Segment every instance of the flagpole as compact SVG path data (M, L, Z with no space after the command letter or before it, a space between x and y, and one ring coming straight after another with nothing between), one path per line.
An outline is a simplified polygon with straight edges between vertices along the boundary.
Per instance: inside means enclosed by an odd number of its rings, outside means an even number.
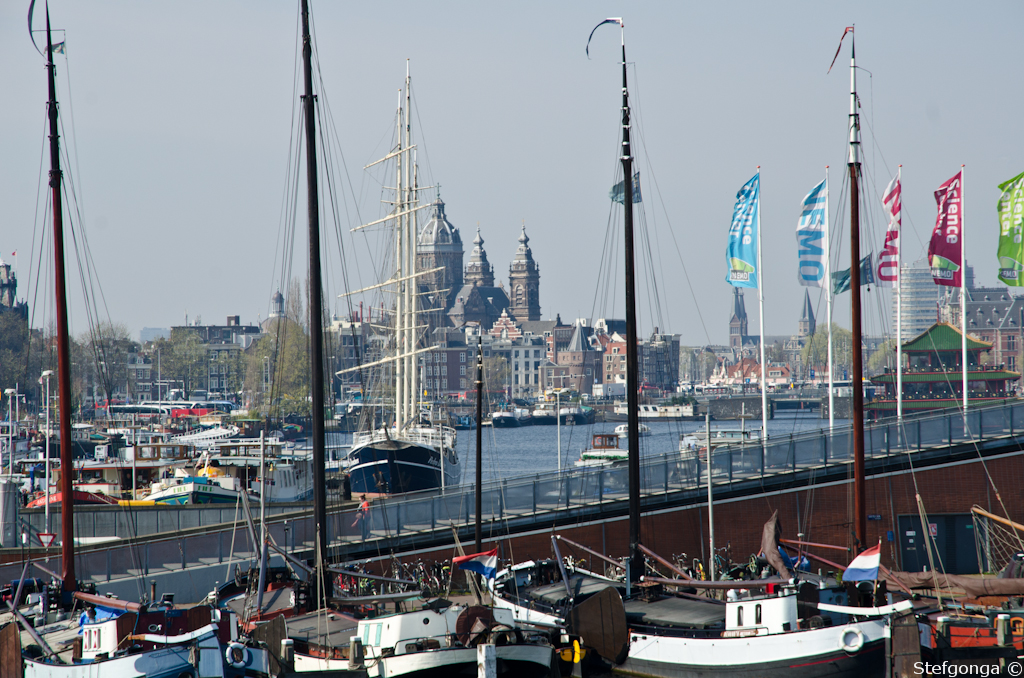
M962 164L960 176L960 239L961 283L960 306L962 330L962 377L964 420L964 436L968 436L968 372L967 349L966 312L966 276L964 203L965 205L964 180L965 165Z
M827 330L828 390L829 431L832 432L834 427L834 390L833 386L834 378L832 322L832 279L830 267L830 240L829 207L828 174L829 166L826 166L826 199L824 232L825 230L825 267L826 289L827 319Z
M901 347L902 337L901 329L902 325L901 298L902 272L902 225L900 216L900 222L897 226L899 229L897 241L897 276L896 293L897 315L896 361L897 373L897 413L898 425L902 424L903 413L902 408L902 351ZM900 188L900 197L902 188L901 179L901 173L902 165L898 165L897 184Z
M765 372L766 368L765 347L764 318L763 291L763 268L762 264L761 243L762 238L761 233L759 195L760 197L760 166L757 166L758 184L758 202L756 214L757 224L757 282L759 309L760 333L760 358L761 362L760 377L762 408L762 446L766 446L767 436L767 422L768 416ZM711 554L712 559L715 554Z

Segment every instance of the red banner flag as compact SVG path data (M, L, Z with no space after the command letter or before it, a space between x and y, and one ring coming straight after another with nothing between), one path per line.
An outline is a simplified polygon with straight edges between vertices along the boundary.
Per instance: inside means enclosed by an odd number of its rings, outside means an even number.
M961 258L962 214L961 198L962 192L962 170L941 185L934 195L938 206L938 213L936 223L928 249L928 259L933 280L938 285L960 287L961 283L962 267L963 263Z
M901 187L900 176L898 173L883 192L883 205L889 216L889 222L882 251L879 255L877 277L880 285L895 286L899 279L899 258L901 223Z

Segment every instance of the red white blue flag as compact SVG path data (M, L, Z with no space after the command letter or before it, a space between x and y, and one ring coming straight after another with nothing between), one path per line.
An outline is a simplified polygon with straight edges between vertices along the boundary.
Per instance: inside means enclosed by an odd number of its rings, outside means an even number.
M870 581L877 580L880 564L880 543L874 547L868 549L856 556L844 572L842 577L843 581Z
M496 548L491 551L475 554L457 557L453 558L453 564L461 569L478 573L486 578L493 579L496 575L498 549Z

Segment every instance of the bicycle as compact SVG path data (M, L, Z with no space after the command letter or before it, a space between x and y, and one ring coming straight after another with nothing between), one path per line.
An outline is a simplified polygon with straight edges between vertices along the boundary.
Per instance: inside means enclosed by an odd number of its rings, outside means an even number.
M694 578L703 581L707 581L707 575L702 562L699 558L693 558L693 566Z

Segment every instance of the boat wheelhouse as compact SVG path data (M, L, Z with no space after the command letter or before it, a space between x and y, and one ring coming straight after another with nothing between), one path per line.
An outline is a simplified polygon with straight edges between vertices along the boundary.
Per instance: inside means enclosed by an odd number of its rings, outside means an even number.
M627 462L628 458L628 450L618 448L619 436L617 432L610 434L605 433L593 435L590 448L583 450L579 460L574 464L578 467L603 466L615 463Z

